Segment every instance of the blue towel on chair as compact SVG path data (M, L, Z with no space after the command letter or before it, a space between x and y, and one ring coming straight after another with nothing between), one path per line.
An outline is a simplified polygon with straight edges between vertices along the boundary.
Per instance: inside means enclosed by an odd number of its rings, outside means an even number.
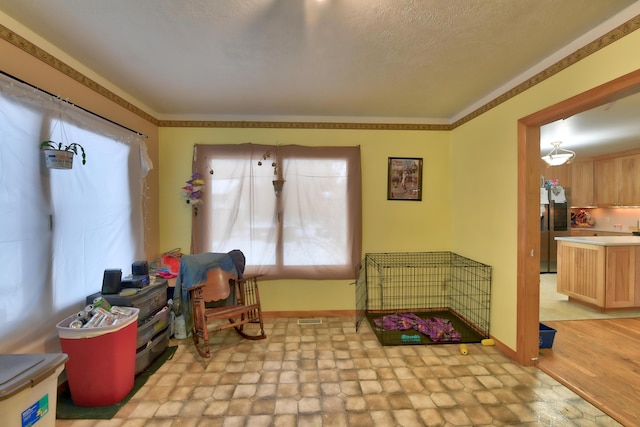
M174 306L176 309L176 315L183 314L188 333L193 328L192 309L188 291L191 286L197 285L206 279L206 274L210 269L219 268L227 272L230 272L237 276L239 275L234 258L240 259L236 253L233 258L229 253L202 253L204 254L182 255L180 269L176 282L174 293Z

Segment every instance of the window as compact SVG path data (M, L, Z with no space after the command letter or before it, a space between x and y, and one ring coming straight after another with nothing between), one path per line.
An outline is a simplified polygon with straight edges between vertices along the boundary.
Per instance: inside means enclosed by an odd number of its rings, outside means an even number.
M150 164L146 160L143 140L140 136L18 82L5 75L0 75L0 228L0 264L5 267L5 276L0 285L0 352L24 353L50 351L59 346L55 324L83 308L87 296L100 290L105 268L122 268L125 275L133 262L144 257L142 199L144 177ZM73 170L50 170L45 168L39 144L44 140L81 143L87 154L87 163L83 166L75 155Z
M205 180L203 201L194 217L193 252L227 252L233 249L242 249L247 259L247 272L262 274L269 278L355 279L361 252L361 187L359 147L307 147L295 145L275 146L252 144L232 145L199 145L195 147L194 168ZM277 197L272 181L281 177L285 181L281 192ZM273 161L277 163L278 173L274 174Z

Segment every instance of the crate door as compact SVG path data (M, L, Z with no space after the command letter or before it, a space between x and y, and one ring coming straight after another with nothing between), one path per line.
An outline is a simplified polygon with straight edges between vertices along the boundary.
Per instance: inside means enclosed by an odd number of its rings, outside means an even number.
M364 320L366 312L367 296L366 275L365 262L363 261L360 265L359 274L357 279L355 283L355 288L356 296L355 294L356 310L356 331L357 333L363 320Z

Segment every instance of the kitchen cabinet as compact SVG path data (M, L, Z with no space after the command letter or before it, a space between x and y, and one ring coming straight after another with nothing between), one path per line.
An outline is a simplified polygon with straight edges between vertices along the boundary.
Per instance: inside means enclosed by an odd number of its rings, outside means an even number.
M619 165L620 161L617 157L608 159L598 160L594 162L594 188L596 204L599 206L615 206L620 205L620 202L618 194L618 182L620 181L619 170Z
M558 265L557 288L558 292L569 296L570 301L582 303L593 307L603 312L614 309L640 308L640 247L637 238L629 237L631 243L627 245L605 243L608 237L588 237L586 238L564 238L558 241Z
M594 185L595 201L598 206L640 206L640 154L603 159L594 161Z
M635 302L635 282L636 250L636 246L614 246L616 247L606 247L605 286L606 286L605 303L605 308L614 308L633 307Z
M564 242L558 241L558 258L557 291L568 296L572 300L583 302L596 307L605 307L605 264L606 248L602 246Z
M640 155L622 156L620 167L621 183L619 191L622 205L627 206L640 206Z
M594 161L581 161L571 163L571 185L570 183L571 192L569 202L572 207L586 207L595 206L594 191Z

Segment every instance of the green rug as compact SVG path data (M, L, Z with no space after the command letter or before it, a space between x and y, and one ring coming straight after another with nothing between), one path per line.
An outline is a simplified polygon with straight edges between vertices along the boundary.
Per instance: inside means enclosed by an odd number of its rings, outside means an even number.
M167 347L168 348L160 355L143 371L135 377L133 389L121 402L113 405L98 407L80 407L73 404L70 393L68 389L57 396L56 419L111 419L118 411L123 406L124 406L147 381L151 375L155 373L167 360L171 359L177 350L177 346Z

